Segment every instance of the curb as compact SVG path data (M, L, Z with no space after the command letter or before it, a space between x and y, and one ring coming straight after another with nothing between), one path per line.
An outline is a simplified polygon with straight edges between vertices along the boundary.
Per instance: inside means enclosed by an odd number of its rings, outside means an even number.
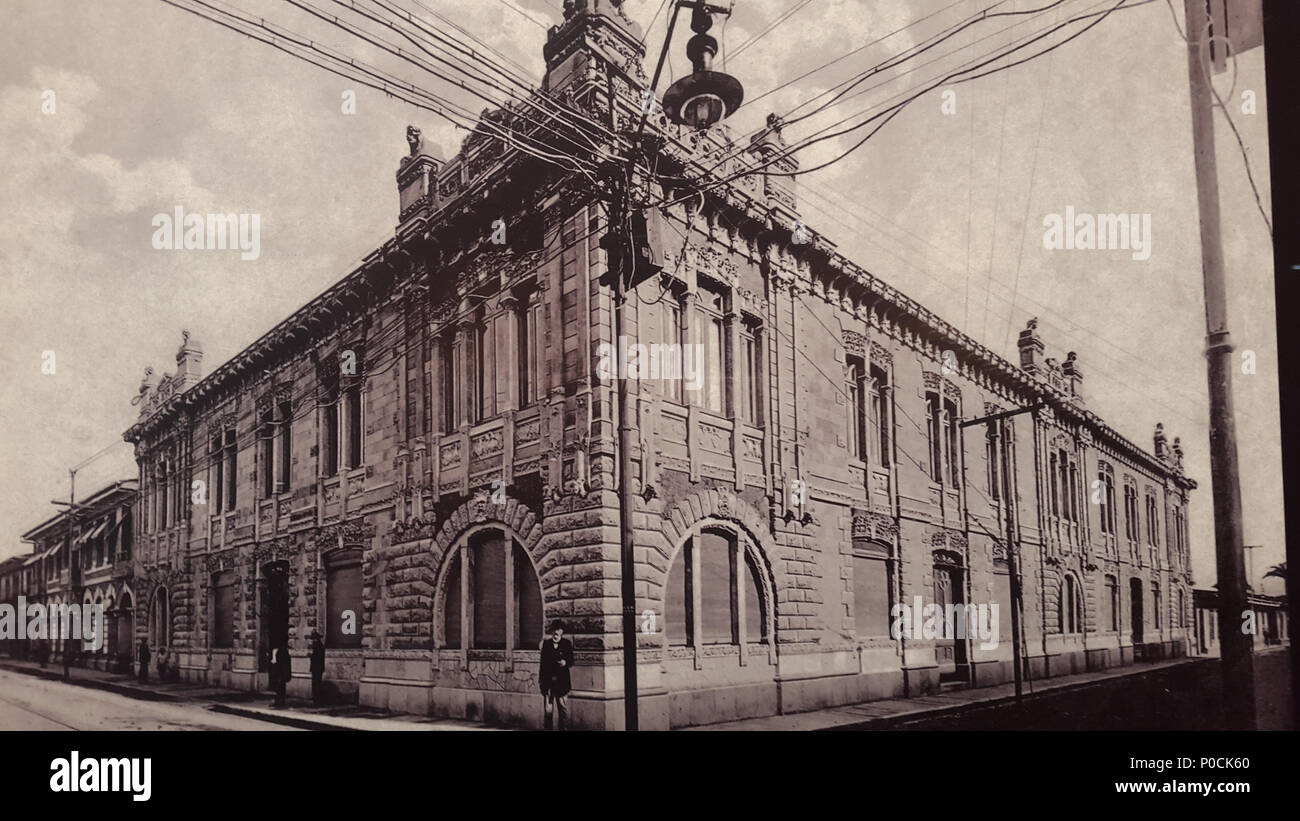
M1014 694L944 707L937 707L875 718L866 718L860 722L816 729L812 732L857 731L866 730L889 730L900 724L920 718L940 718L954 716L967 711L1014 705L1016 700ZM1022 704L1048 697L1093 687L1118 678L1148 676L1189 663L1207 661L1200 657L1185 657L1185 659L1155 668L1058 686L1022 695Z
M144 689L121 683L99 679L71 677L65 680L60 668L46 669L35 669L14 665L0 663L0 669L52 681L111 692L138 700L178 703L188 700L183 697L168 693Z
M213 704L206 706L208 710L219 713L239 716L306 730L357 732L357 729L319 721L287 715L273 714L260 711L230 706L226 704Z

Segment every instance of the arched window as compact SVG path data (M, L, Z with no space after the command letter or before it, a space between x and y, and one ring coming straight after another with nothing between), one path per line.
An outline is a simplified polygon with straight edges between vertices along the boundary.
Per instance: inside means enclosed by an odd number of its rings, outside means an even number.
M464 649L466 636L471 649L536 649L541 644L543 607L538 577L531 561L522 547L499 530L484 530L472 535L466 544L452 556L444 576L444 591L442 607L442 647Z
M669 572L665 608L666 632L669 645L688 646L764 641L768 638L758 569L735 532L718 528L710 528L687 540L675 558Z

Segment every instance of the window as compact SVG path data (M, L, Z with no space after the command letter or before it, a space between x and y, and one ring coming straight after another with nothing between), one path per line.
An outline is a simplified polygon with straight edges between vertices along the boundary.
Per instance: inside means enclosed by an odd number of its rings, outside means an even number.
M153 494L153 500L157 509L157 522L159 522L159 530L166 530L166 523L168 519L165 512L168 507L166 503L166 494L169 484L168 466L165 459L159 462L159 474L157 474L157 485Z
M225 461L224 479L226 484L224 499L226 510L233 510L236 505L237 471L237 449L236 432L233 428L224 431L225 447L224 445Z
M961 455L960 422L960 415L956 403L951 400L945 400L944 404L945 418L945 424L947 436L948 471L951 487L956 488L960 486Z
M347 438L347 468L355 468L363 465L363 438L361 385L357 383L350 386L345 390L343 410L346 422L345 430Z
M865 460L867 456L867 388L864 363L858 356L847 356L845 391L848 401L847 438L848 452L852 457Z
M340 432L339 419L341 399L336 391L330 398L327 404L322 407L322 442L320 443L322 459L322 474L326 477L337 475L339 468L339 442Z
M728 413L724 385L724 369L728 360L724 327L725 298L722 293L702 287L698 295L697 306L700 324L700 336L697 343L703 346L705 367L704 372L703 397L697 392L697 403L707 410L719 414Z
M222 439L221 434L216 434L210 439L209 448L211 509L215 513L223 512L224 474L224 462L222 448Z
M540 365L538 359L538 351L537 336L541 306L535 291L522 301L518 314L518 336L519 408L529 407L536 399L538 389Z
M1180 587L1177 591L1177 608L1174 614L1174 622L1173 626L1181 629L1184 625L1184 611L1185 603L1184 592Z
M888 467L891 462L892 442L888 374L883 369L873 366L869 370L871 378L869 388L869 434L872 450L872 456L879 467Z
M1158 584L1153 582L1151 586L1153 606L1153 627L1157 630L1161 629L1161 605L1160 588Z
M677 358L683 370L687 363L682 335L682 306L676 298L666 296L662 303L663 307L661 335L662 343L668 356ZM668 378L662 380L664 397L680 404L683 400L682 389L683 378ZM678 373L677 377L684 377L685 373Z
M943 475L942 462L942 417L939 395L935 392L926 392L926 401L927 440L930 465L929 475L932 481L941 484Z
M484 421L492 415L495 397L490 381L492 377L492 371L489 347L490 338L487 322L481 309L477 316L472 335L474 371L474 421Z
M1118 632L1120 628L1119 623L1119 610L1120 606L1119 597L1119 590L1117 580L1111 576L1107 576L1105 584L1109 611L1109 630Z
M326 554L326 623L324 632L326 646L332 648L358 648L362 646L361 616L362 610L362 555L360 550L352 548Z
M289 490L291 485L292 427L292 408L291 403L286 401L278 405L277 451L278 461L277 492L283 492Z
M744 382L741 406L741 414L743 421L755 426L762 426L762 375L761 336L758 324L747 319L743 324L740 337L741 351L741 360L740 365Z
M1051 453L1049 459L1050 494L1051 512L1053 516L1060 516L1060 510L1059 498L1061 489L1059 483L1060 472L1058 466L1058 457L1056 453Z
M274 496L274 452L276 427L272 407L267 407L259 413L258 442L258 464L259 488L263 498Z
M1147 495L1146 499L1147 517L1147 542L1149 546L1154 547L1158 545L1159 522L1159 507L1155 497L1151 495Z
M475 533L466 546L452 557L444 578L443 623L443 647L462 649L463 623L468 622L469 647L476 649L537 649L541 644L543 607L539 581L531 560L520 545L495 529ZM463 561L468 561L468 573L463 571ZM470 612L462 612L467 604Z
M763 602L757 568L735 535L729 531L705 530L685 543L670 566L666 596L665 631L669 645L738 644L742 625L746 643L767 641ZM697 592L699 608L695 607Z
M885 556L864 552L855 552L852 558L854 599L853 604L856 635L860 638L889 636L890 632L891 593L889 563Z
M448 337L441 345L439 353L440 359L440 388L442 400L443 433L454 432L459 425L459 402L457 388L459 383L456 377L457 358L455 340Z
M1116 513L1114 507L1114 479L1107 469L1103 468L1100 473L1099 480L1101 484L1099 496L1102 533L1114 536L1116 529Z
M996 501L1001 499L1001 459L999 429L1000 425L994 423L986 426L986 454L988 491L991 500Z
M1067 633L1075 633L1080 632L1080 596L1078 586L1074 577L1066 574L1062 587L1062 595L1060 603L1060 613L1061 631Z
M213 602L212 646L216 648L229 648L234 646L234 597L237 581L236 574L232 571L223 571L212 576Z
M120 530L118 554L117 558L121 561L129 560L132 556L133 550L133 516L131 510L126 510L123 515L123 519Z

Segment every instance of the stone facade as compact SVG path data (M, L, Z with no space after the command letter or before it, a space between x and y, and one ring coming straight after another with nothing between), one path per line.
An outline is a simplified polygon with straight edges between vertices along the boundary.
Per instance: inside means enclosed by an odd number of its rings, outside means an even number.
M1006 508L984 425L960 428L960 421L1037 405L1007 422L1027 669L1036 678L1180 652L1191 625L1170 603L1191 588L1184 515L1193 483L1182 475L1180 447L1157 432L1154 455L1127 440L1086 409L1078 357L1056 363L1031 322L1021 337L1016 367L844 257L799 219L796 193L784 178L759 174L695 192L690 183L726 148L736 154L717 173L761 159L789 171L779 119L738 149L721 128L700 137L651 117L660 180L645 183L649 198L661 199L665 272L637 288L623 333L637 341L700 346L706 367L699 391L668 381L632 381L633 475L617 476L616 385L596 368L602 346L615 342L602 236L608 229L599 180L552 165L492 138L502 127L537 133L523 106L488 113L454 159L443 161L412 127L398 172L399 224L394 236L341 281L207 377L200 376L201 347L186 334L174 373L141 383L139 420L126 434L140 462L138 632L168 646L184 679L262 690L269 644L287 639L293 656L292 695L309 690L306 649L312 630L328 637L326 678L344 699L405 711L541 726L537 644L543 624L561 618L575 643L573 724L615 730L623 723L618 486L632 483L640 726L666 728L1003 681L1011 677L1011 646L890 635L889 608L921 598L1003 607L1001 632L1010 639ZM639 32L609 0L576 0L547 40L543 104L586 134L636 127L644 78Z

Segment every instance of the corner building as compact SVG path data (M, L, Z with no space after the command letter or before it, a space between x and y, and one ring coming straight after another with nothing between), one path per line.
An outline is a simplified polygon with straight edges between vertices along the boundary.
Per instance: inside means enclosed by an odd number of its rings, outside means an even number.
M574 0L547 39L544 89L527 103L485 113L456 156L446 160L412 127L398 171L399 223L394 235L336 285L205 377L200 346L186 334L174 374L145 376L139 420L126 434L140 461L138 592L148 615L137 627L172 648L184 679L265 689L269 646L286 636L294 655L291 693L308 693L307 640L318 629L328 644L326 678L340 697L391 709L540 727L537 670L544 623L563 618L577 650L571 710L575 727L619 729L623 722L616 387L596 369L601 344L613 344L613 301L600 237L609 230L597 178L549 163L495 138L506 129L588 160L609 134L635 132L645 80L639 30L611 0ZM671 201L648 220L666 266L629 299L625 335L638 342L701 346L704 371L697 391L677 381L632 381L635 554L641 727L668 728L1005 681L1011 677L1010 591L996 442L960 421L1042 402L1009 423L1015 522L1021 560L1026 666L1034 678L1184 653L1191 599L1184 517L1192 482L1182 475L1180 447L1157 432L1152 454L1121 436L1085 407L1078 358L1052 359L1032 321L1019 338L1019 365L1006 361L847 258L801 221L793 178L756 174L697 191L690 183L728 154L717 176L760 161L789 172L779 119L740 146L721 127L701 137L652 116L651 199ZM999 603L1001 643L984 651L977 641L890 637L890 607L919 596L927 603Z

